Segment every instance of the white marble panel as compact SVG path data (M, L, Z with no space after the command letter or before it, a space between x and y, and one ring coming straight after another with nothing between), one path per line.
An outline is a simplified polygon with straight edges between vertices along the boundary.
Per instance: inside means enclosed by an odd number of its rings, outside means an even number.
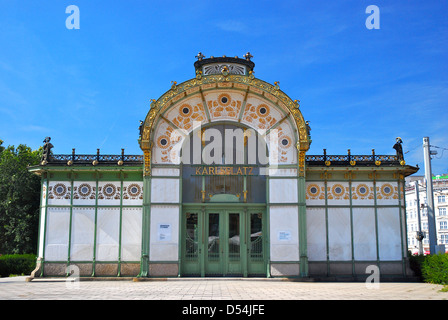
M310 182L306 182L306 202L307 206L310 205L325 205L325 186L324 182L318 181L312 181Z
M325 208L307 208L307 241L308 257L309 261L327 261L326 227L325 212Z
M270 257L271 261L299 261L299 231L298 210L298 206L270 206L270 212L269 216L270 220Z
M38 246L39 244L38 253L38 257L43 257L44 249L45 224L46 216L46 207L42 207L40 210L39 223L39 239Z
M375 208L353 208L353 231L354 253L354 260L376 260L377 258L375 218Z
M269 175L274 177L279 176L283 177L284 176L297 177L297 169L291 168L285 168L277 167L279 168L273 167L275 168L270 168L268 169Z
M269 179L269 199L270 203L298 203L297 179Z
M380 260L387 260L394 261L402 259L401 248L401 241L399 212L399 208L377 208L378 224L378 230L379 252L379 256Z
M179 176L180 174L180 169L174 168L153 168L152 171L152 176Z
M344 261L351 260L352 256L351 249L351 237L350 214L350 208L328 208L328 224L329 254L329 259L336 261Z
M66 261L68 257L68 240L70 221L70 208L56 208L48 207L47 210L46 236L45 245L45 261Z
M122 208L122 225L121 254L121 261L140 261L141 257L142 225L142 208Z
M98 208L97 215L97 228L96 261L118 261L119 239L120 215L120 208L112 207L114 208Z
M74 207L72 210L72 222L71 245L71 261L91 261L93 258L94 234L95 230L95 208L91 207Z
M153 178L151 181L151 202L162 203L179 203L179 179L169 178L170 179Z
M139 181L132 182L128 181L124 182L123 183L123 197L122 202L124 206L129 205L142 205L143 203L143 182Z
M70 205L71 201L71 183L66 181L50 181L49 185L48 196L48 205Z
M150 261L178 261L179 229L179 205L151 205L150 240ZM168 230L166 227L163 231L165 236L161 237L161 226L168 226L170 230L168 235Z

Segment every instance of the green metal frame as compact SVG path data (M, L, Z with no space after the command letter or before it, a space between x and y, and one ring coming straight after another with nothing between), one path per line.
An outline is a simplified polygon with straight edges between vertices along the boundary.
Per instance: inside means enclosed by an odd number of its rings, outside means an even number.
M127 181L141 181L142 177L141 173L142 169L131 168L127 170L120 167L110 171L110 167L104 168L87 169L85 168L70 169L58 167L47 168L41 179L41 189L46 184L45 202L41 201L43 192L41 192L41 197L39 231L39 239L40 239L41 225L43 222L43 243L39 240L38 251L42 248L42 257L37 257L42 259L42 270L40 277L44 276L45 264L65 264L67 267L73 264L87 263L92 264L92 272L91 276L95 276L95 264L117 264L118 270L116 277L121 277L121 263L142 263L139 261L121 261L122 241L122 216L123 208L142 208L142 205L123 205L123 184ZM118 256L117 261L100 261L96 260L97 244L97 218L98 208L120 208ZM74 208L94 208L95 214L93 248L93 260L81 261L71 259L73 209ZM69 219L68 242L67 259L59 261L45 261L45 255L47 232L48 208L69 208ZM75 175L80 175L75 181L86 181L95 182L96 187L95 194L95 205L73 205L73 198ZM100 181L120 181L120 205L98 205L98 186ZM52 181L65 181L70 183L70 205L48 205L49 186ZM65 276L71 275L66 271Z
M186 239L186 213L198 214L198 261L194 262L196 270L188 270L187 262L185 260L185 241L179 241L180 250L179 263L179 276L194 274L204 277L211 274L217 275L228 276L239 274L245 277L250 276L250 260L248 245L248 236L250 239L250 215L254 213L262 213L263 234L267 234L267 217L264 204L254 205L247 204L243 206L235 205L235 203L225 203L217 204L214 203L210 204L185 204L182 211L180 232L181 234L180 239ZM229 214L234 213L239 214L240 232L240 239L242 239L240 246L240 259L238 262L239 266L233 266L236 268L241 267L241 272L230 271L228 266L232 263L228 260L228 251L227 242L222 243L220 259L213 266L207 265L207 256L205 246L205 242L208 236L208 220L209 214L219 214L220 237L227 237L229 230ZM263 236L263 260L259 264L260 272L256 272L257 275L264 272L268 263L268 243L267 236ZM216 272L207 272L209 267L214 267Z
M325 208L326 261L311 261L317 263L325 262L327 265L327 276L333 275L330 271L330 264L337 263L352 264L352 276L356 275L355 268L355 263L374 263L380 268L382 263L401 263L403 267L402 270L402 275L406 276L406 249L403 236L405 232L403 229L403 219L405 219L405 215L403 215L403 207L404 195L401 189L405 180L400 179L399 174L396 169L392 168L387 171L381 171L381 179L377 177L378 171L374 170L356 171L346 168L339 171L319 170L314 169L308 171L308 178L305 182L324 182L325 196L325 203L321 205L307 205L308 208ZM330 260L329 253L329 235L328 208L346 208L350 210L351 256L351 261L346 261ZM372 208L374 212L375 226L376 260L355 260L354 253L355 242L354 244L353 210L354 208ZM380 259L378 209L382 208L397 208L397 213L399 216L401 247L401 253L402 257L401 261L396 260L390 261ZM349 205L328 205L328 182L343 182L349 184ZM368 182L373 184L373 196L374 200L372 205L353 205L352 190L352 185L354 181L359 182ZM397 204L392 204L384 205L378 204L377 193L377 182L397 183L398 195ZM328 178L328 174L336 174L335 178ZM348 178L343 178L342 174L350 173ZM323 174L323 178L316 178L316 174ZM353 178L351 173L355 174L359 177ZM373 174L372 178L368 178L368 174ZM394 178L395 174L399 178Z

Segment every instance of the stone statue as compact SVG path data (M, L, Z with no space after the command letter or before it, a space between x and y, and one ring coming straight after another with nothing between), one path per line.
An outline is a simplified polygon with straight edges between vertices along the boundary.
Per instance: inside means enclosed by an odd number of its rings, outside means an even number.
M400 137L398 137L397 136L395 145L392 147L396 150L397 156L399 161L404 160L403 153L402 145L402 141Z
M51 138L50 137L46 137L43 142L44 144L43 149L43 153L42 157L41 162L47 162L49 158L51 149L53 148L53 146L50 142Z
M140 121L139 128L139 136L141 137L143 133L143 127L144 123L141 119Z
M307 130L307 134L310 138L311 134L311 131L310 122L308 121L305 122Z

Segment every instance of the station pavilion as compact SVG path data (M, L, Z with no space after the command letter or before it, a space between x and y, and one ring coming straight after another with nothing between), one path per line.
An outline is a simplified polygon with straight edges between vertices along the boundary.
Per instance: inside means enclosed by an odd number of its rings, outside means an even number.
M396 155L353 155L349 152L343 155L308 155L311 141L309 124L303 118L299 103L280 90L278 83L271 84L255 77L252 57L249 53L242 57L207 57L198 53L193 79L180 83L173 82L171 88L159 98L152 101L145 120L140 123L138 142L142 151L140 155L113 155L93 154L53 154L50 139L45 140L45 152L40 164L28 169L41 177L41 201L39 235L38 264L33 276L66 276L76 269L84 277L232 277L364 277L367 267L373 265L379 268L381 276L406 277L411 275L407 266L407 239L404 191L404 178L419 169L405 164L399 141L396 146Z

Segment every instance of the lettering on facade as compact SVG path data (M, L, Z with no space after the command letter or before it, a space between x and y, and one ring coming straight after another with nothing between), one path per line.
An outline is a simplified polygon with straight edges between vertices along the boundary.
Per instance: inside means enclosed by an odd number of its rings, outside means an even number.
M200 166L195 168L195 172L194 175L196 176L209 175L256 175L255 171L253 166Z

